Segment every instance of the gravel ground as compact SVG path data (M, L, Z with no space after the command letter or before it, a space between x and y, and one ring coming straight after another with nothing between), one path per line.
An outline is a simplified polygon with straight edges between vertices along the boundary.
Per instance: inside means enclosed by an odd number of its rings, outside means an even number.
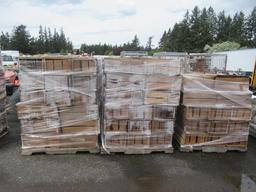
M252 138L249 139L249 149L247 153L229 152L225 154L207 154L199 152L191 153L181 153L176 150L174 154L162 154L160 153L148 155L96 155L88 154L66 155L44 155L20 156L21 148L19 132L20 132L20 126L15 113L15 107L8 111L9 130L9 134L0 139L0 192L17 191L45 191L50 192L80 191L84 192L101 191L107 192L134 191L147 192L166 191L213 192L234 192L238 191L245 192L256 192L256 139Z

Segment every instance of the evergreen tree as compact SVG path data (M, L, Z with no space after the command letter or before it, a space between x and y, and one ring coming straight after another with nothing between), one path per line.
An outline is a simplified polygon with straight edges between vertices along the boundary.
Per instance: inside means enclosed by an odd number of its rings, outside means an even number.
M229 35L231 35L232 25L232 20L230 16L226 17L225 12L223 11L221 12L220 12L218 16L217 29L218 29L216 41L219 42L223 42L231 40L231 36Z
M59 42L58 44L59 40L59 35L55 27L53 37L53 52L57 53L59 50Z
M189 12L187 11L182 22L178 23L175 24L172 30L170 28L167 34L165 34L164 51L178 51L182 52L186 51L190 51L191 47L190 29L189 18Z
M132 39L131 46L132 50L136 51L137 49L138 51L140 44L139 46L140 43L138 38L137 35L135 35L133 41Z
M145 49L148 51L151 51L152 49L152 42L153 36L150 36L148 39Z
M249 16L248 16L246 24L246 28L247 34L246 32L247 38L247 43L249 47L256 47L256 7L254 7L254 8Z
M166 31L165 30L159 42L159 46L160 50L165 51L167 51L168 43L168 36Z
M59 43L58 47L59 45L59 50L64 49L62 50L67 51L67 43L66 38L64 33L63 28L61 28L59 38Z
M231 27L230 37L232 41L234 41L238 43L242 46L245 46L246 44L246 31L245 20L245 16L243 12L239 12L241 13L237 13L234 15Z
M182 46L181 51L185 52L189 52L192 48L191 42L191 38L190 25L189 20L190 18L189 11L187 11L182 22L181 21L180 29L181 27L180 31L181 35L180 33L180 43L182 44L181 46L181 48Z
M45 44L44 46L45 42L45 38L43 30L43 28L40 24L39 29L39 34L38 39L36 44L37 44L38 53L44 53L45 51Z
M169 45L170 51L182 51L182 47L181 40L182 36L181 33L182 28L181 24L176 23L173 28L173 29L170 33L169 38L168 36L169 41Z
M9 33L3 33L3 31L0 37L0 48L3 50L7 50L11 48L10 40L10 36Z
M44 34L43 32L44 38L44 53L50 52L49 51L49 44L48 33L46 27L44 29Z
M20 25L14 28L11 40L11 45L12 49L17 50L24 54L29 54L31 50L30 49L29 45L30 41L30 35L28 31L26 30L26 26L22 25Z
M48 28L48 41L49 41L48 45L49 47L48 52L53 52L54 51L53 44L53 39L52 35L51 30L52 29Z
M212 37L214 42L216 41L217 35L217 17L213 8L211 7L209 7L207 11L207 20L209 27L209 29L211 36Z
M67 40L67 45L66 50L67 48L68 52L72 52L73 48L73 44L72 43L69 39L68 37Z
M36 38L32 37L30 40L29 44L30 50L30 54L38 54L39 53L38 44L38 40Z
M193 52L200 52L202 50L201 46L201 40L202 36L201 31L200 14L200 11L198 7L196 6L193 10L190 18L190 22L191 28L190 26L191 39L191 43L193 46L194 47L190 50Z
M202 12L199 19L200 23L200 27L199 31L200 36L198 44L199 47L197 48L200 48L200 52L202 52L205 45L207 44L212 45L214 40L213 33L212 35L211 28L211 24L209 20L207 10L204 8L202 11Z

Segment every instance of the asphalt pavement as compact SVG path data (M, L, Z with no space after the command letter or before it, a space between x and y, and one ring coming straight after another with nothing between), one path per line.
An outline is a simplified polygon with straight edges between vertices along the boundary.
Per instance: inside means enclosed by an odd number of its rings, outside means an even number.
M20 125L16 115L15 107L9 109L8 115L9 129L9 133L4 137L0 139L0 192L11 192L15 191L22 192L35 192L39 191L54 192L69 192L73 191L90 192L119 192L123 191L154 192L176 191L185 192L219 192L256 192L256 138L249 137L249 147L248 151L243 153L237 152L229 152L224 154L195 152L193 153L182 153L175 149L175 154L168 154L158 153L147 155L124 155L120 154L110 155L89 154L85 153L73 155L43 155L21 156L20 129Z

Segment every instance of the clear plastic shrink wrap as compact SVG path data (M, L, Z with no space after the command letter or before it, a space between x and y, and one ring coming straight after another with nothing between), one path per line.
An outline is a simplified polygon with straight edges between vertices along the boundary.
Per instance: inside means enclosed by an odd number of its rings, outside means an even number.
M6 94L5 83L4 70L1 65L1 60L0 63L0 138L6 134L7 132L7 125L6 108ZM1 55L1 51L0 53Z
M186 151L201 150L207 152L224 152L230 150L247 151L247 145L249 129L248 126L251 119L251 93L249 90L249 82L247 78L240 78L229 76L205 75L201 74L199 75L184 75L183 80L182 97L181 106L179 110L180 117L178 121L178 125L175 130L175 136L179 143L181 151Z
M84 57L70 57L66 56L60 57L47 57L25 57L21 58L20 79L20 86L21 102L16 105L18 117L21 123L21 128L22 150L23 154L31 154L35 152L58 153L63 153L83 151L95 152L99 152L98 137L100 131L99 126L99 122L97 93L97 63L95 59Z
M250 135L256 138L256 97L254 96L252 96L252 119L250 123Z
M139 153L149 153L155 151L163 151L169 153L173 151L172 140L176 115L176 110L180 100L181 81L182 81L181 73L183 68L183 60L150 59L148 58L128 58L106 58L104 61L103 91L104 99L103 103L104 129L103 146L110 152Z

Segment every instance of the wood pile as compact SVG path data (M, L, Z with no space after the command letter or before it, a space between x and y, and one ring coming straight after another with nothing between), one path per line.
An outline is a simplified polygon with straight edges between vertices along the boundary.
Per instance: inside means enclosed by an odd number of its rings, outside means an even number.
M104 134L103 146L110 152L121 152L127 154L143 154L158 151L169 153L173 152L172 141L173 134L176 115L176 110L180 100L181 79L181 75L182 64L180 60L167 60L139 58L109 58L104 60L104 84L103 92L104 97L103 106L104 126L103 130Z
M20 81L20 86L21 102L16 105L18 117L21 123L22 154L26 155L30 155L34 153L47 153L51 154L62 153L74 153L82 151L86 151L94 153L99 151L98 141L99 129L98 100L97 102L97 64L95 60L91 58L77 57L51 57L27 57L21 58Z
M251 119L251 93L248 89L249 85L248 79L229 76L203 75L201 74L200 76L186 75L183 77L182 100L182 104L179 110L180 115L179 124L175 131L175 137L179 143L181 151L186 151L201 150L205 152L225 152L231 150L246 151L249 131L248 127Z

